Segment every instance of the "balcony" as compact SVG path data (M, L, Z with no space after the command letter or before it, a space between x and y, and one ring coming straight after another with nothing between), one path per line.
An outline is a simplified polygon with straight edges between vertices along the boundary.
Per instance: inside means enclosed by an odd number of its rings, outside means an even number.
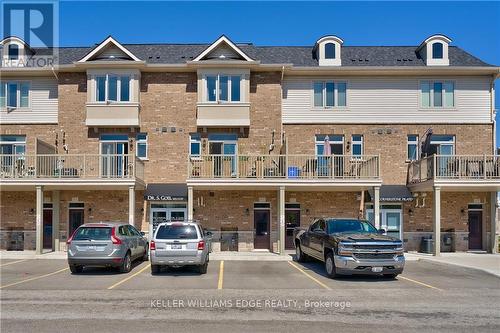
M24 185L28 186L50 184L54 186L59 185L114 185L112 186L143 184L144 172L144 163L133 155L120 155L64 154L60 155L54 154L46 155L0 155L0 179L2 186L6 188L10 186L17 188Z
M86 106L86 125L89 127L140 127L139 112L139 103L112 103L108 104L104 103L88 103Z
M432 190L432 186L443 186L448 189L462 190L495 191L500 190L500 156L496 155L434 155L412 162L408 168L408 185L415 190Z
M250 124L250 103L212 104L206 103L208 104L198 104L197 109L197 127L248 127Z
M379 159L379 155L367 155L356 157L349 155L318 156L312 155L206 155L198 156L191 155L188 162L188 184L225 184L229 186L239 184L254 185L259 186L267 184L271 185L288 184L296 185L303 184L310 184L330 186L335 185L373 186L381 183Z

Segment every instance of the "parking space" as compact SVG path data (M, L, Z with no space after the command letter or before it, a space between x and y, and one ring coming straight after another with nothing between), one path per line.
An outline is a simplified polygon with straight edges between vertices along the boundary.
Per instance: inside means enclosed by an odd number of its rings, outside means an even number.
M299 271L290 266L287 262L272 262L236 261L226 261L225 266L223 289L243 289L247 290L252 289L316 289L321 287Z
M200 289L214 290L221 289L231 290L238 289L245 290L310 289L341 290L398 289L440 292L460 288L488 288L500 286L500 278L477 271L454 266L418 261L407 262L404 273L396 279L392 279L375 276L358 276L329 279L326 275L322 264L318 262L301 263L282 261L210 261L207 274L200 274L192 268L171 268L156 275L151 275L149 262L135 262L131 273L121 274L115 269L103 268L86 268L82 274L70 274L66 260L2 260L0 264L2 289L33 290L102 290L111 289L115 290Z

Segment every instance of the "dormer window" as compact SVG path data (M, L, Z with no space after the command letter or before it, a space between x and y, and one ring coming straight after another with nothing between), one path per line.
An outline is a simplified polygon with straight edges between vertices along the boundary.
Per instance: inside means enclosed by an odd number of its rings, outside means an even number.
M11 60L18 60L19 58L19 46L16 44L10 44L8 48L8 59Z
M333 43L326 43L325 46L325 59L335 59L335 44Z
M449 44L451 43L451 39L443 35L433 35L423 41L416 51L421 57L425 62L427 66L449 66L450 62L449 57Z
M314 52L314 56L318 61L319 66L341 66L341 47L343 43L343 40L335 36L326 36L319 39L316 43L313 52Z
M432 58L435 59L443 59L443 44L439 42L436 42L432 44Z

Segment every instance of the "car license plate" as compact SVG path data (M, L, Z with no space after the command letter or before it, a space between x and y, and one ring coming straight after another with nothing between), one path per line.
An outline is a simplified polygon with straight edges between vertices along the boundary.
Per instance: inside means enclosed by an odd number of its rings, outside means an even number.
M96 250L97 247L95 246L87 246L87 249L90 250Z
M171 247L171 249L182 249L182 245L180 244L172 244Z
M379 273L383 271L383 267L372 267L372 272Z

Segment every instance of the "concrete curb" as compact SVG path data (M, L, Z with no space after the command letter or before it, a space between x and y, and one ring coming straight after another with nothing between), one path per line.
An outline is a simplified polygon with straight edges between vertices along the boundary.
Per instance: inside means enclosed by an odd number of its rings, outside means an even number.
M499 273L495 271L484 268L471 266L469 265L452 262L446 262L439 260L435 260L427 258L420 258L416 259L419 261L423 261L444 265L449 265L470 269L481 271L495 276L500 278L500 273Z

